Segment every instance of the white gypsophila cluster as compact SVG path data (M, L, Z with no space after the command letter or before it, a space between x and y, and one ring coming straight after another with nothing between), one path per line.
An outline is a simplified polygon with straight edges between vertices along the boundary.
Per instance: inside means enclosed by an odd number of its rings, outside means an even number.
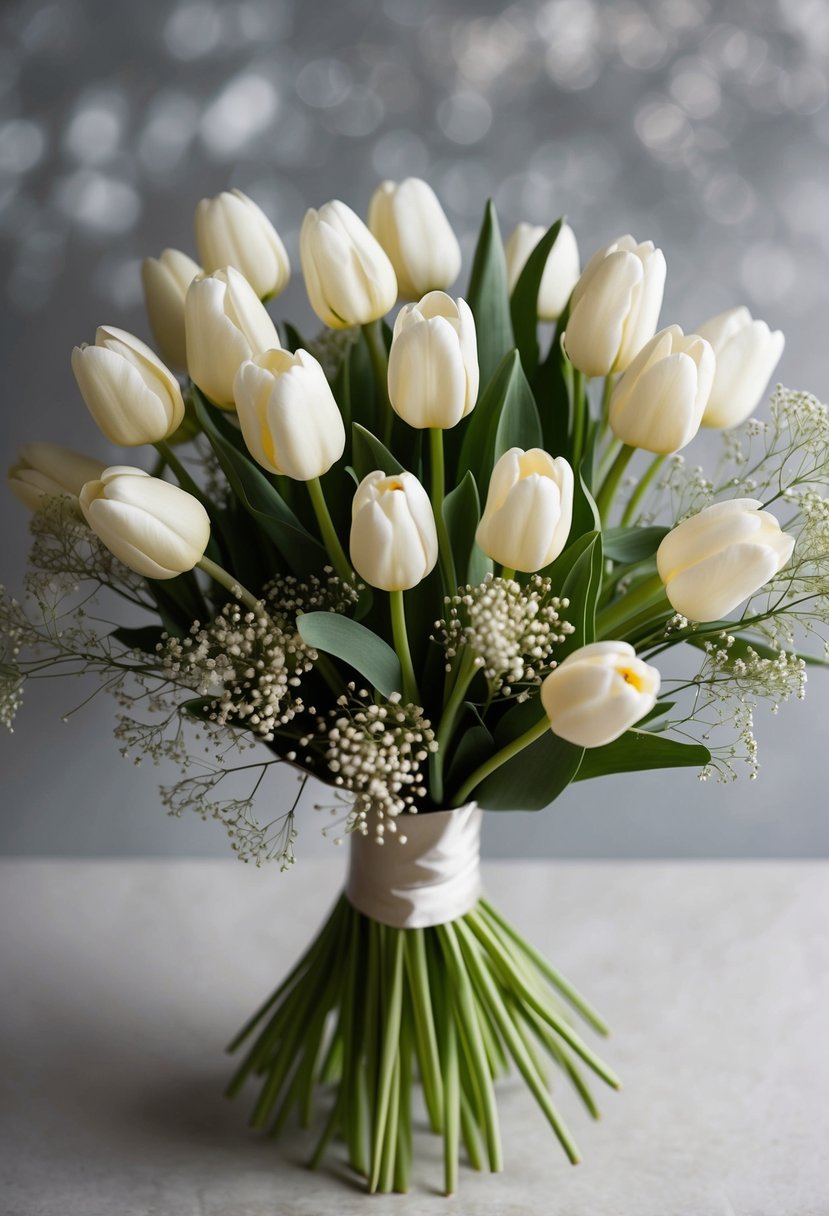
M161 652L167 678L211 700L205 716L220 728L229 724L247 729L265 742L272 742L279 727L284 726L306 708L298 691L302 675L311 669L318 657L316 651L304 643L296 629L296 616L303 611L324 610L343 612L357 599L358 588L337 578L328 567L323 577L309 576L303 582L292 575L279 575L264 588L261 615L231 600L208 626L195 621L185 639L166 637Z
M459 588L457 594L445 597L446 617L436 623L437 635L435 639L444 649L447 661L445 670L450 671L455 660L465 649L474 656L474 662L489 683L490 695L510 696L516 686L538 685L553 666L552 657L555 646L561 644L574 627L560 618L560 612L568 607L569 601L551 595L551 579L534 574L523 587L514 579L493 576L489 573L481 584ZM528 691L525 686L516 699L527 699Z
M402 704L400 694L393 694L386 703L376 704L370 691L359 689L352 683L338 701L328 720L320 719L319 728L326 738L325 760L336 786L352 795L354 799L348 822L348 830L374 834L379 844L390 832L405 844L406 835L399 832L396 821L403 814L418 811L418 802L428 795L424 766L429 755L437 749L434 733L420 706ZM301 742L307 746L314 740L310 735Z
M769 703L772 714L793 696L802 700L805 696L807 675L805 662L802 658L783 649L767 654L725 631L705 644L705 659L699 672L688 684L694 698L687 718L669 723L671 729L683 732L692 724L695 735L711 749L712 759L699 774L703 781L716 774L721 783L736 779L738 762L746 763L751 780L756 777L758 769L758 747L754 732L754 715L761 701ZM731 738L725 743L716 743L725 729Z

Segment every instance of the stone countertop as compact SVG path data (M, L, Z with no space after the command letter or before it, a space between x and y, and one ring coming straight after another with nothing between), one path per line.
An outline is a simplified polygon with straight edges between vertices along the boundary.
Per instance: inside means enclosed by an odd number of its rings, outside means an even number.
M231 1104L221 1094L232 1067L222 1048L307 942L337 891L343 866L332 860L302 862L286 874L215 861L7 861L0 863L0 1210L7 1216L344 1216L359 1212L418 1216L446 1211L494 1216L825 1216L829 1211L829 1053L826 1030L829 1001L829 865L822 863L492 863L485 866L487 894L598 1006L615 1031L602 1052L624 1081L622 1093L601 1092L602 1122L594 1125L563 1087L558 1099L584 1154L580 1167L569 1167L531 1098L516 1078L498 1086L507 1172L495 1177L461 1166L459 1194L449 1201L440 1196L440 1144L418 1132L411 1194L370 1198L356 1188L336 1150L316 1174L302 1167L310 1143L298 1132L277 1143L246 1129L251 1094Z

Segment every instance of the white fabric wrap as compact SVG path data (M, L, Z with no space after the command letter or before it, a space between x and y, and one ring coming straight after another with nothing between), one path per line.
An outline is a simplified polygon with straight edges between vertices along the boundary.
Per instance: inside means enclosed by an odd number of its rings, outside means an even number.
M383 845L378 845L373 836L353 833L350 839L350 862L345 894L355 908L372 919L397 928L422 928L455 920L472 909L480 896L480 839L482 812L474 802L457 809L409 815L397 821L398 831L407 838L404 845L390 833Z

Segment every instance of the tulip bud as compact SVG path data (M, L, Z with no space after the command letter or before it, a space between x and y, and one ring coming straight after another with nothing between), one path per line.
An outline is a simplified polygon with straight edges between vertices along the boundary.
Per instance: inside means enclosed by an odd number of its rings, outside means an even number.
M758 590L788 563L794 548L794 538L783 531L774 515L761 509L762 503L749 497L714 503L681 522L663 539L657 551L657 569L669 600L678 613L695 622L709 622L721 619Z
M389 398L396 413L412 426L418 428L451 428L472 411L477 398L479 374L474 316L464 299L453 300L443 292L433 290L416 303L403 306L396 320L388 367Z
M525 572L535 572L550 564L563 550L571 528L574 482L572 467L563 457L554 458L541 448L524 450L514 447L504 453L496 463L491 476L485 508L476 533L477 543L486 554L504 567Z
M147 313L156 344L162 355L170 366L180 370L186 370L186 350L184 316L184 303L187 291L194 278L202 272L201 267L183 252L173 249L165 249L158 258L145 258L142 264L142 279Z
M784 349L785 339L781 331L771 331L765 321L753 320L747 307L738 307L717 315L698 328L698 334L710 343L716 356L716 370L713 384L702 422L703 426L724 428L736 426L751 415L759 403Z
M680 327L673 325L661 331L648 342L630 364L617 383L610 400L609 423L614 433L624 444L656 453L668 454L686 446L697 434L714 377L715 359L711 346L697 335L684 336Z
M585 748L601 747L615 740L649 713L656 701L661 681L659 670L636 657L634 647L624 641L603 641L586 645L567 656L542 682L540 696L553 732L567 741Z
M573 290L570 313L564 337L565 351L576 368L588 376L597 376L625 370L635 356L654 335L662 302L666 273L664 254L649 241L639 244L628 234L599 250L591 259Z
M418 178L407 178L401 183L385 180L376 189L369 204L368 226L388 256L395 272L400 296L416 300L430 291L446 289L457 279L461 265L460 245L430 184Z
M132 467L114 466L104 470L99 478L85 483L79 496L80 506L91 529L119 560L140 575L157 580L169 579L194 568L202 558L210 538L210 520L202 504L193 496L179 487Z
M188 370L191 378L201 391L217 405L229 409L234 408L234 379L242 363L268 350L280 348L278 335L272 320L253 288L239 271L230 266L226 269L195 279L188 290L185 302L185 320Z
M21 446L17 462L9 469L9 487L18 499L33 512L39 510L49 498L59 496L77 498L84 484L88 481L100 477L105 467L102 462L54 443L35 441Z
M257 204L239 189L200 200L195 213L195 229L198 252L205 269L210 272L232 266L246 278L261 299L276 296L284 290L290 278L290 264L284 245L270 221Z
M122 330L104 326L97 328L95 346L84 345L74 348L71 359L72 369L84 400L99 428L112 443L124 446L135 446L163 441L176 431L184 418L184 404L178 380L143 341Z
M302 270L311 306L323 323L333 328L344 328L377 320L390 310L397 298L397 280L390 260L377 240L354 212L342 202L336 200L325 204L317 211L309 208L304 218L300 234L300 254Z
M408 472L386 476L380 469L367 474L358 487L353 500L350 542L351 559L357 573L370 585L390 592L408 589L420 583L434 568L438 555L438 543L433 510L426 491L414 475Z
M562 313L579 278L580 270L579 252L575 235L571 227L563 222L546 261L538 293L537 312L540 321L555 321ZM546 230L541 226L519 223L513 231L506 243L505 248L509 292L512 293L527 262Z
M307 351L299 350L294 354L277 348L242 364L235 378L235 399L239 422L246 445L256 461L270 472L305 481L322 476L343 454L345 443L345 430L340 412L321 365Z

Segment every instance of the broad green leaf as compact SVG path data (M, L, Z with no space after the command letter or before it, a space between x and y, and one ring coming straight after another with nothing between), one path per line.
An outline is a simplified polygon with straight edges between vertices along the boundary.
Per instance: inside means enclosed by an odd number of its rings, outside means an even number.
M647 724L654 722L663 717L672 710L677 702L672 701L657 701L652 710L639 721L638 728L640 729Z
M515 340L527 376L531 378L537 369L539 360L538 327L538 298L540 286L548 256L558 236L564 221L563 217L555 222L542 237L528 259L513 290L510 303L511 316Z
M266 476L251 460L225 439L205 405L197 400L196 409L200 424L212 446L236 497L275 545L294 573L303 574L318 571L327 563L326 551L305 528Z
M473 563L473 552L476 548L475 535L480 517L480 504L477 488L473 474L468 471L461 482L444 498L443 513L453 554L458 584L463 585L472 581L470 574L470 567ZM475 567L477 572L478 564L476 560ZM485 561L485 555L481 554Z
M559 661L575 650L594 641L596 632L596 610L602 582L603 562L601 534L597 532L588 535L592 538L573 564L562 584L560 595L569 599L569 606L563 612L564 617L574 626L574 633L568 635L564 643L556 649L556 657Z
M493 736L484 723L476 706L470 702L466 702L456 737L458 741L451 754L451 758L445 773L445 783L447 788L457 788L463 780L493 753Z
M547 731L540 738L520 751L488 777L471 795L485 810L539 810L551 804L576 777L585 751ZM530 727L543 712L537 700L526 703L535 711ZM500 745L501 729L495 731L496 745ZM501 725L507 724L506 716Z
M601 521L597 506L585 480L583 464L582 469L574 478L573 516L570 535L573 538L601 529Z
M513 354L513 367L508 389L497 423L494 439L492 461L493 466L502 455L511 448L518 447L524 450L541 447L543 440L537 407L521 363L519 354L516 350Z
M401 691L402 683L400 664L395 652L383 639L360 623L335 612L316 611L299 615L297 619L297 630L306 644L346 662L369 681L380 694L387 698L393 693Z
M547 357L532 378L532 385L539 412L546 450L555 456L564 455L571 458L570 437L572 421L572 405L574 389L574 369L564 353L561 340L565 328L569 310L565 309L557 324Z
M140 627L120 627L112 630L110 635L127 648L133 650L148 654L155 654L159 643L163 642L164 630L162 626L151 625Z
M393 454L369 431L356 421L352 426L352 465L360 481L371 472L379 469L383 471L387 476L404 471L403 467Z
M481 384L487 384L501 360L515 345L510 312L505 256L496 211L490 199L486 205L483 222L474 257L467 299L475 319Z
M710 761L710 751L702 744L678 742L663 735L637 729L627 731L615 741L602 747L587 749L575 780L584 780L616 773L680 767L702 767Z
M617 527L605 529L602 535L604 557L625 565L645 561L654 556L659 545L670 529L663 527Z

